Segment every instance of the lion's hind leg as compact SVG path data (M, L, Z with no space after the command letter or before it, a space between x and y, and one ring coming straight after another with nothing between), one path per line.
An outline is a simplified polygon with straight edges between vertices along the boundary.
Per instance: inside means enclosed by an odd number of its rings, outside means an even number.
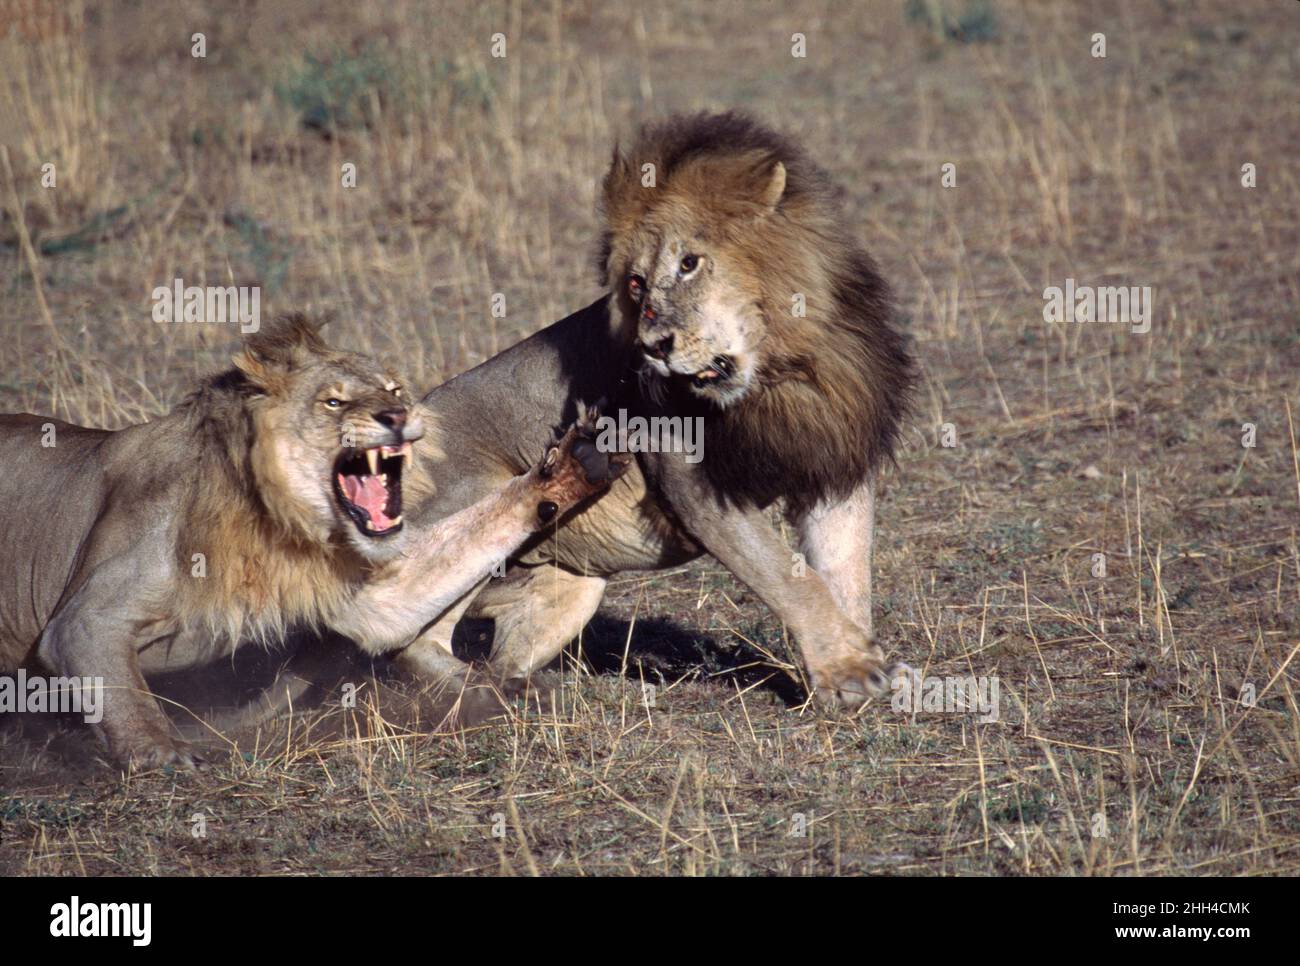
M491 667L504 679L525 679L554 659L570 641L576 638L597 610L607 585L605 577L581 575L552 564L535 566L515 566L502 578L491 581L469 610L470 616L492 618L496 625L490 657Z

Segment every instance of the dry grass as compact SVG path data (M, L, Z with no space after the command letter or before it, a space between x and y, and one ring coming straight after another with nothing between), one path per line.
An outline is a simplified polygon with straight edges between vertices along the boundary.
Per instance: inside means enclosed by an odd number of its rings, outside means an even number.
M585 642L588 658L556 673L560 707L456 738L409 731L367 711L341 733L282 723L196 779L68 766L86 735L0 736L0 871L34 873L420 872L611 873L1295 874L1300 868L1300 737L1296 651L1300 644L1300 391L1297 13L1289 3L993 4L996 38L968 43L898 2L846 14L838 4L485 4L243 3L236 8L190 0L174 4L90 3L58 28L0 42L0 124L14 172L0 229L0 405L114 427L161 413L231 352L232 330L152 324L148 293L179 274L192 284L262 284L264 312L303 306L338 311L335 339L401 358L424 385L450 376L591 299L595 188L613 139L645 115L698 107L747 107L809 142L848 189L845 201L895 286L924 368L923 392L881 515L877 616L886 647L932 674L997 674L1003 720L979 725L968 715L901 715L877 704L855 717L831 718L786 706L787 641L769 613L714 563L618 582ZM1065 281L1154 287L1152 330L1042 322L1042 289ZM38 186L44 161L57 163L58 188ZM207 33L207 59L189 56L192 32ZM792 33L807 34L808 58L790 57ZM357 164L358 187L340 188L342 163ZM1088 56L1096 30L1107 33L1107 58ZM488 56L495 31L508 37L504 61ZM494 292L506 294L507 318L490 317ZM957 187L940 187L945 162L956 164ZM1257 165L1257 187L1240 184L1245 162ZM1245 422L1257 425L1257 446L1240 445ZM191 836L193 815L206 815L207 838Z

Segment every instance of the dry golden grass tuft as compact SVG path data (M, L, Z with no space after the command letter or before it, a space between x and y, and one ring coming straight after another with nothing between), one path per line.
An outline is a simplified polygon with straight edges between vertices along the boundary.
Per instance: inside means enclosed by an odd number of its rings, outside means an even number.
M153 324L148 295L169 281L263 285L263 310L335 309L341 343L401 357L423 384L445 379L594 297L595 188L614 139L647 115L700 107L745 107L806 140L846 187L845 202L894 285L924 368L923 391L882 510L876 567L880 634L889 651L934 675L998 675L1002 720L980 725L968 714L899 714L878 703L857 716L827 717L787 705L791 650L770 613L714 563L619 581L584 642L586 656L552 675L558 706L456 737L391 722L380 709L279 723L196 778L123 775L76 763L85 733L0 734L0 872L44 874L286 872L592 874L914 873L937 874L1294 874L1300 871L1300 543L1300 324L1295 9L1271 2L1166 5L991 3L995 22L967 25L964 40L885 2L851 14L821 3L608 5L269 3L233 7L190 0L176 4L85 3L57 25L0 40L0 123L14 178L0 187L0 406L113 426L159 414L232 351L233 330ZM1044 323L1042 290L1072 277L1081 284L1152 286L1152 329ZM206 33L207 58L189 56L193 32ZM1095 31L1107 33L1107 58L1089 56ZM357 165L357 187L341 188L340 166ZM808 57L790 57L794 32L806 34ZM57 188L39 186L45 162L56 163ZM489 56L495 32L507 36L507 58ZM492 293L506 295L507 316L491 317ZM957 187L941 187L943 164L955 164ZM1256 425L1256 447L1242 447L1243 423Z

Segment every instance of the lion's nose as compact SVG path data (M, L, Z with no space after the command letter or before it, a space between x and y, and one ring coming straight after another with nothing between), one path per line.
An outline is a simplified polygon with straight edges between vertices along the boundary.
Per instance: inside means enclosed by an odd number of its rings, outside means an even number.
M674 336L670 334L652 343L643 343L643 350L647 355L664 362L673 348Z
M384 426L396 432L400 432L406 424L407 418L407 411L403 409L391 409L378 412L374 414L375 420Z

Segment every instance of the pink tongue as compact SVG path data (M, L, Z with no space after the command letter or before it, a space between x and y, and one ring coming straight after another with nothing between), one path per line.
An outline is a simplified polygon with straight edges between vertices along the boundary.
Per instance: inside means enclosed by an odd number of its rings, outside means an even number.
M388 497L387 490L378 476L370 476L360 477L349 475L343 477L343 491L348 500L366 510L369 514L371 520L377 530L384 530L393 525L393 520L386 515L384 510Z

